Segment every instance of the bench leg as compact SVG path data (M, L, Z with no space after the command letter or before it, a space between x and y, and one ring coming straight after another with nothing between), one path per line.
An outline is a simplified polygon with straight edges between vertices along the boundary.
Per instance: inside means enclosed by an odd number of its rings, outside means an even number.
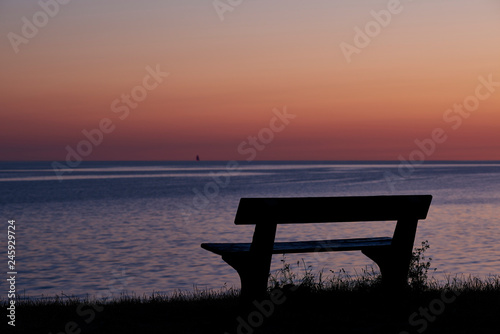
M406 218L398 220L393 237L392 244L389 248L382 248L366 249L361 252L377 263L381 271L383 284L389 289L399 290L408 287L408 276L409 268L412 256L413 246L418 223L418 219L410 218Z
M402 256L390 248L388 249L366 249L361 252L374 261L379 266L382 277L382 285L389 290L402 290L408 286L407 278L408 280L409 261L406 260L406 257Z
M222 259L237 271L240 277L241 285L241 296L242 302L251 302L265 297L267 291L267 287L270 267L270 260L265 262L265 259L259 259L249 254L239 254L237 255L227 255L222 257Z

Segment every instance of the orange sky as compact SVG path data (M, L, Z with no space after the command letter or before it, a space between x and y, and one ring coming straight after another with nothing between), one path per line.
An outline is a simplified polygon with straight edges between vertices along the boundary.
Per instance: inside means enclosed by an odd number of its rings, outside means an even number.
M332 0L271 2L262 0L246 1L219 16L211 0L168 1L92 0L84 1L42 0L48 7L45 11L37 1L7 0L0 3L1 62L0 105L0 160L65 160L69 148L77 150L80 142L87 140L82 131L98 128L102 119L111 119L113 131L103 134L101 143L92 146L85 160L192 160L197 153L205 160L243 160L250 157L237 148L248 148L249 137L265 133L275 115L273 109L285 110L296 116L255 155L256 160L398 160L399 155L406 158L417 148L415 141L431 138L433 129L441 128L447 137L426 160L500 160L500 86L482 87L479 76L500 83L500 2L493 0L401 1L397 13L392 13L389 22L370 38L370 42L347 59L340 46L343 42L355 46L355 26L363 30L367 23L376 22L371 11L388 13L388 1L336 1ZM122 96L141 91L144 79L156 66L169 74L124 116L123 112L113 112L112 104L116 99L123 108ZM488 96L466 117L446 110L475 96L477 89ZM36 19L41 20L34 36L26 38L26 21L33 25ZM155 84L154 78L148 78L148 85Z

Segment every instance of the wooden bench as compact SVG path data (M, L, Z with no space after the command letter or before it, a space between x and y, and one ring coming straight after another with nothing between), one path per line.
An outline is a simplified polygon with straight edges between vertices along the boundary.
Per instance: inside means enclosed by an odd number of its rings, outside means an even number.
M419 219L425 219L432 199L432 195L400 195L396 196L332 197L288 198L241 198L235 219L235 225L255 225L252 243L202 243L201 247L217 254L238 272L241 282L241 295L243 299L253 299L262 297L266 294L272 254L298 253L359 250L377 264L381 270L383 284L392 289L398 289L407 286L408 271L413 249L415 235ZM343 222L357 222L360 221L397 221L393 237L382 237L290 242L275 242L276 229L278 224L330 223Z

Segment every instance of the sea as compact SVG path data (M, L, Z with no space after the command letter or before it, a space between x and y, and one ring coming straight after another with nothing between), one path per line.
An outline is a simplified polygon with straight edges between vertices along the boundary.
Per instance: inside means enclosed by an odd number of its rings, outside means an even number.
M0 219L4 237L1 242L4 255L4 275L7 279L7 232L10 220L15 227L15 264L17 293L22 298L40 298L58 296L110 298L122 295L149 296L154 293L167 294L205 290L239 288L239 277L219 256L201 248L200 244L206 242L251 242L253 226L234 225L234 217L241 197L292 197L430 194L433 198L427 218L419 222L415 243L416 248L426 241L430 247L424 253L431 263L429 275L441 281L456 277L478 277L484 279L500 275L500 161L456 161L415 163L395 161L251 161L129 162L86 162L64 169L49 162L0 162ZM327 277L334 274L357 275L366 270L377 269L375 264L358 251L342 252L275 255L272 264L273 274L287 263L298 276L307 271ZM357 222L328 224L279 225L276 240L281 241L391 236L396 222ZM3 292L7 290L6 279L1 279Z

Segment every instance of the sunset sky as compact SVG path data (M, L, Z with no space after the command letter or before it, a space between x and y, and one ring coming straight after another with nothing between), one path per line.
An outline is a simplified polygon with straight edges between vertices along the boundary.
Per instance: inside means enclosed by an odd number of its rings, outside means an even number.
M396 5L395 0L237 1L219 0L193 0L174 1L144 0L71 1L65 0L1 0L0 5L0 75L0 160L65 160L69 149L88 153L84 160L193 160L198 153L203 160L244 160L250 158L251 136L257 139L256 160L397 160L401 156L408 159L415 150L421 150L415 140L435 147L426 153L427 160L500 160L500 0L406 0ZM99 128L104 121L107 132L95 136L90 148L81 143L88 140L84 132ZM291 116L284 122L272 119L285 110ZM442 129L439 143L431 138L435 129ZM468 109L460 113L452 108L465 103Z

